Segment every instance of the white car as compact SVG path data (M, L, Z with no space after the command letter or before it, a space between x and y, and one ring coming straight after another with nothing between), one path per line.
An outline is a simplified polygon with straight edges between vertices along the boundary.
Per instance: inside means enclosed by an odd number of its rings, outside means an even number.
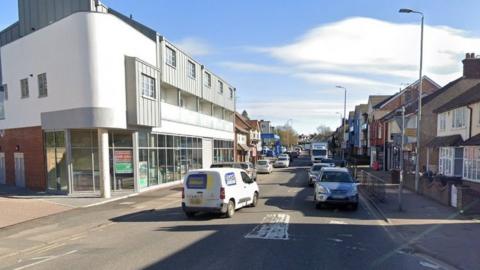
M290 159L289 155L287 154L281 154L277 157L280 158L285 158Z
M259 160L258 162L257 160L256 169L257 173L266 173L270 174L273 170L273 168L272 163L268 160Z
M223 213L228 217L232 217L237 209L247 206L256 206L259 198L259 189L257 183L252 179L248 175L245 170L233 168L214 168L212 169L192 170L187 173L184 178L182 197L182 207L187 217L192 217L199 212L212 212Z
M289 159L284 157L279 157L275 162L273 165L273 167L277 168L280 167L286 168L289 167L289 163L290 163Z

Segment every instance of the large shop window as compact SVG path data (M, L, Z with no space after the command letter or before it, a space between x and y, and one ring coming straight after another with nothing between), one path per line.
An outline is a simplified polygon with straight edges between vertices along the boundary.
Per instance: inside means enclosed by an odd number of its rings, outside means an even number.
M466 147L464 150L464 161L463 163L464 167L463 174L463 178L468 180L480 182L480 148L478 147Z
M45 132L45 153L47 169L47 190L55 192L68 192L68 176L66 162L65 132L61 131L53 131L51 132Z
M130 189L134 189L134 175L133 152L133 142L131 133L125 132L116 131L114 132L109 132L109 146L111 187L113 191L120 190Z
M214 163L223 162L233 162L234 160L233 147L233 141L218 140L214 140Z
M72 192L94 192L99 191L99 168L98 147L97 132L93 130L72 130L71 135L73 178L73 183Z
M152 134L144 132L139 132L139 187L143 188L182 179L189 170L202 168L202 139L195 137L178 136L159 134Z

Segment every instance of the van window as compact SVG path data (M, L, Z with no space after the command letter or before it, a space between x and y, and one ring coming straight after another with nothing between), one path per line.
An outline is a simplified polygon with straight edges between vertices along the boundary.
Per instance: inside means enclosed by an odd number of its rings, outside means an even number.
M193 174L188 176L186 183L187 188L192 189L206 189L207 183L207 175L205 174Z
M236 180L235 173L231 172L226 174L225 175L225 181L226 185L230 186L235 185L236 185Z
M249 176L244 172L241 172L241 174L243 182L249 184L253 182Z

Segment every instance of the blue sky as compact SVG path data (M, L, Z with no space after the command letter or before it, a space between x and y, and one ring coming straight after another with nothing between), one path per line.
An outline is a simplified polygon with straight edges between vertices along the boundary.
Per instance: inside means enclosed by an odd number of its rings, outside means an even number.
M423 11L426 17L425 40L425 73L441 85L461 75L461 60L466 52L480 52L480 23L478 19L479 1L451 1L447 0L401 1L368 0L362 1L280 1L276 0L260 1L249 0L235 1L206 0L202 1L116 0L103 0L105 4L153 28L188 51L196 58L236 87L238 94L238 111L246 109L252 118L271 120L278 125L283 125L288 119L292 119L293 128L302 133L314 132L318 125L327 125L333 128L341 122L337 112L343 113L343 92L334 86L339 84L348 87L347 109L351 110L356 104L367 101L368 95L377 94L390 94L398 91L402 83L415 82L418 73L419 17L412 14L398 14L398 8L406 7ZM17 19L17 0L2 0L0 5L0 27L4 28Z

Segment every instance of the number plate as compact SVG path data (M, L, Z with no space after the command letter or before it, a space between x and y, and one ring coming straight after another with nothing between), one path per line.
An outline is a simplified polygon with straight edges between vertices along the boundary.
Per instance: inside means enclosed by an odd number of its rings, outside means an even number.
M198 205L202 204L202 197L200 196L190 196L189 199L190 204L194 205Z

